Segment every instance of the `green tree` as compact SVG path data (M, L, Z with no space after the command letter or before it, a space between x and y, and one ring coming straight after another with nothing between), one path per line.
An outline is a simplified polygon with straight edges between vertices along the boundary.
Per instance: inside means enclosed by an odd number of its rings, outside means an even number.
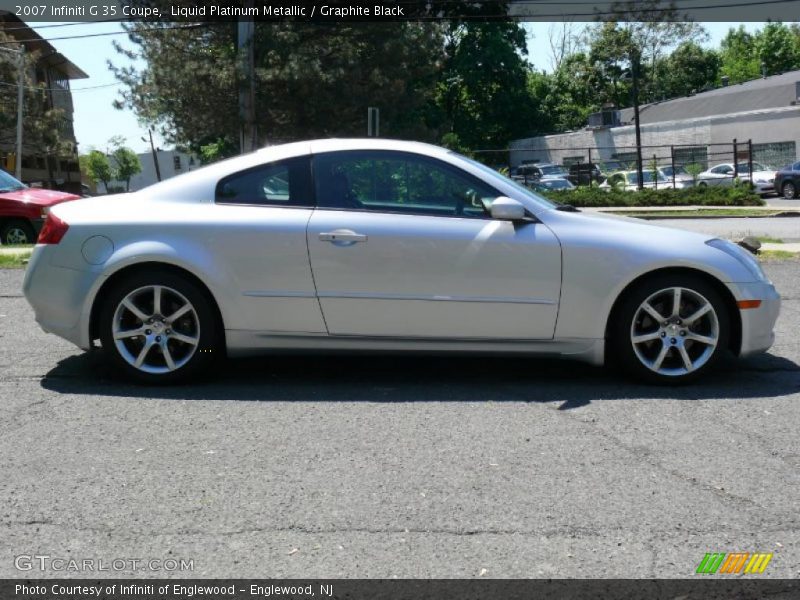
M473 149L493 149L506 148L510 140L537 132L535 101L529 94L527 78L529 67L524 57L527 53L526 33L518 23L499 21L466 21L452 24L446 43L447 59L439 82L437 100L450 127L449 140L457 139L461 146Z
M731 83L737 83L758 77L760 73L760 62L756 48L756 40L754 36L745 30L743 25L736 29L731 28L721 42L720 49L721 64L720 75L728 77Z
M124 146L124 140L112 138L110 142L114 147L111 156L113 160L114 164L112 168L112 179L125 182L125 192L129 191L130 181L131 178L142 171L141 163L136 153L131 149Z
M793 30L785 24L777 22L769 22L755 37L755 49L760 60L763 63L767 76L800 68L800 43L797 36Z
M325 136L365 135L367 106L375 106L381 109L381 135L431 140L438 138L439 113L432 109L435 86L443 58L443 25L430 22L312 24L286 21L278 23L256 22L254 39L256 106L261 143ZM242 79L237 64L236 23L207 23L197 28L177 28L161 23L139 23L128 27L132 51L117 47L126 56L144 61L144 68L109 66L125 86L117 107L130 106L144 122L157 126L168 141L186 146L201 155L203 146L217 156L238 151L239 127L238 89Z
M90 179L96 183L102 183L107 194L109 189L109 182L114 179L111 165L106 155L98 150L91 150L88 154L80 156L80 162L82 170Z
M718 51L711 49L706 49L693 42L685 42L679 46L665 59L659 62L658 69L659 90L661 97L655 99L663 99L686 95L714 87L718 83L721 61Z

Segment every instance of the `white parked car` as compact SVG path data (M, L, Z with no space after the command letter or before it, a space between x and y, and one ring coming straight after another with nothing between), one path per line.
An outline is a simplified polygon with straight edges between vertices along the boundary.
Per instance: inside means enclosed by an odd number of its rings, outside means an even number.
M752 179L749 172L749 162L738 162L738 179L743 182L752 180L756 194L767 195L775 192L774 182L775 170L754 161ZM736 178L736 170L733 163L723 163L712 167L698 175L698 186L732 186Z
M598 365L611 360L642 379L658 382L688 381L707 371L726 352L743 356L769 349L781 299L754 257L732 242L633 220L582 213L550 202L478 162L436 146L380 139L324 140L275 146L199 169L130 194L77 200L51 209L25 275L24 292L41 327L87 350L99 342L110 361L124 374L144 382L167 382L204 375L216 358L277 350L465 351L543 354L567 357Z
M675 189L684 189L694 187L695 182L693 176L681 165L675 167L669 166L659 167L658 170L661 176L671 184L670 187L674 183Z
M638 191L638 176L637 171L633 171L622 171L611 174L599 187L602 189L617 189L629 191ZM672 188L672 182L668 180L658 171L654 172L647 169L643 171L643 188L665 189Z

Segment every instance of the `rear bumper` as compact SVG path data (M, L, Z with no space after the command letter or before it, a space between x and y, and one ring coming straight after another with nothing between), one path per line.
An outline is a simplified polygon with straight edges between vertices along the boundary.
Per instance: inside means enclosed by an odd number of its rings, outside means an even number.
M739 355L743 357L765 351L771 347L775 340L774 327L779 314L781 301L779 294L771 283L765 282L756 283L731 283L727 285L737 301L742 300L762 300L758 308L739 310L742 328Z
M83 349L89 349L91 344L89 337L89 324L91 304L88 300L99 276L96 272L66 268L50 264L50 246L37 246L34 250L27 268L23 284L23 293L34 311L37 322L45 332L56 334Z

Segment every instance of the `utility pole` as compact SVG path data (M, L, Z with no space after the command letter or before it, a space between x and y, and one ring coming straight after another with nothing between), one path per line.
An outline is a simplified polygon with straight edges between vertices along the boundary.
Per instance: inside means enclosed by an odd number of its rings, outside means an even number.
M8 48L0 47L0 50L17 55L18 80L17 89L17 118L16 141L15 172L15 177L21 180L21 175L23 132L23 117L25 77L25 55L24 46L20 46L19 50L15 50Z
M254 32L254 22L252 17L241 17L238 22L237 35L237 42L239 69L239 108L241 128L240 133L240 150L242 154L255 150L258 144L258 138L255 115L255 83L254 46L253 42ZM255 0L249 0L244 3L245 7L253 8Z
M149 138L155 169L157 179L159 182L162 181L159 162L157 152L153 141L152 128L148 128Z
M15 169L15 177L20 181L22 176L23 126L24 85L25 77L24 46L21 46L18 52L18 76L17 119L16 146Z
M633 49L631 53L632 89L634 108L635 131L637 164L637 189L642 190L644 186L643 178L642 149L640 123L639 94L638 82L639 76L639 66L640 59L638 49Z

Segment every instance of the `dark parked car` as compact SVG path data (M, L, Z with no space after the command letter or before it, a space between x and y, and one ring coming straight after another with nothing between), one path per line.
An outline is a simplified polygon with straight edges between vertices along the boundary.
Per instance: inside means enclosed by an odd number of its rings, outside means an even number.
M601 183L605 178L602 174L598 165L594 163L577 163L569 166L569 174L567 178L573 185L588 185L593 182Z
M800 190L800 161L776 171L774 181L775 191L787 199L796 199Z
M511 178L520 183L527 185L534 181L538 180L545 177L560 177L565 178L569 175L561 166L549 163L527 163L518 166L511 171Z

